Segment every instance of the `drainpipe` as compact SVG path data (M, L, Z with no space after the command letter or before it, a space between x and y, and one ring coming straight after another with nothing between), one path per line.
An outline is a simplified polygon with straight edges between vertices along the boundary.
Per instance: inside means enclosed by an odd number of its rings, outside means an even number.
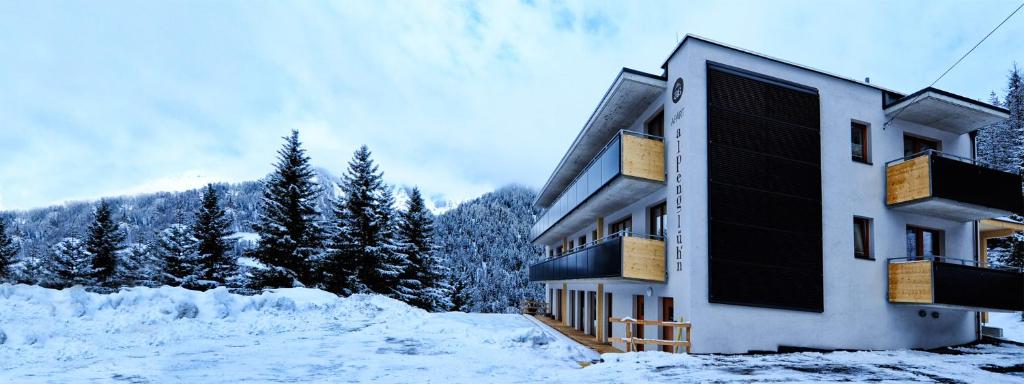
M980 265L980 246L979 227L978 222L976 219L972 224L973 231L972 232L973 241L972 246L974 259L977 264L975 265ZM971 160L977 160L977 141L978 130L970 131L969 133L971 148ZM981 311L975 311L975 318L976 340L981 340L982 338Z

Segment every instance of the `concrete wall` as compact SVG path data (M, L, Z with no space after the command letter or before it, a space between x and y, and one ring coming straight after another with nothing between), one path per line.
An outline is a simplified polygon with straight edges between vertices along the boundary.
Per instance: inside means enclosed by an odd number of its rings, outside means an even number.
M666 99L666 132L680 131L682 166L677 174L674 165L668 176L670 198L678 186L683 192L683 211L679 221L669 220L669 233L681 232L684 272L671 272L668 287L678 298L676 308L694 322L694 352L742 353L752 350L775 350L779 345L824 348L878 349L932 347L969 342L974 339L974 311L923 309L940 313L938 319L916 315L921 307L889 304L886 299L886 258L905 256L905 225L909 223L945 230L948 256L972 258L973 240L972 225L897 212L884 206L884 162L902 156L902 131L943 139L943 151L970 156L970 138L901 122L883 129L885 119L881 107L881 93L876 89L719 47L693 39L668 64L668 83L672 85L678 76L685 80L684 96L677 105ZM815 313L708 303L707 176L706 61L718 62L817 88L821 99L821 121L824 269L824 313ZM852 216L856 215L874 218L874 261L853 258ZM850 119L870 123L872 165L853 162L850 156ZM670 249L677 245L674 237L669 242Z

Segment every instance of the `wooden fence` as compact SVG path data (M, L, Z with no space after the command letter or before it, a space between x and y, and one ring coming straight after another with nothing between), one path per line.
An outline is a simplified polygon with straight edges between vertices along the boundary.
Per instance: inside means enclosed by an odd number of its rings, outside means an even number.
M678 353L682 346L687 354L691 352L691 333L692 325L688 322L679 322L648 320L638 320L630 318L621 318L611 317L608 322L625 324L625 337L609 337L608 340L612 342L624 343L626 346L626 352L636 351L636 345L648 345L671 346L674 353ZM633 337L636 325L652 325L660 327L673 327L673 333L677 335L677 340L650 339ZM681 332L675 332L678 327Z
M532 301L528 300L523 302L520 307L521 313L530 315L543 314L541 315L548 313L548 305L546 302L538 301Z

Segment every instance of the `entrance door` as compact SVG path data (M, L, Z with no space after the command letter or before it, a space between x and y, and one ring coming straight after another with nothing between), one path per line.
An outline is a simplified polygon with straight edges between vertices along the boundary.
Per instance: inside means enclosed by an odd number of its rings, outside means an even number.
M607 338L612 336L612 324L609 319L613 316L612 303L613 303L612 299L613 295L609 292L605 292L605 308L606 313L603 316L603 320L605 324L605 331L604 336Z
M596 292L588 292L588 303L589 307L588 314L589 314L588 319L587 335L596 336L597 322L597 311Z
M554 300L554 306L553 311L555 315L555 319L560 322L563 320L562 305L562 289L556 289L555 292L556 292Z
M662 316L661 321L673 321L673 315L674 311L673 298L669 297L663 297L661 300L661 308ZM661 327L661 339L666 340L675 340L674 332L675 328L671 327ZM673 346L662 346L662 350L665 352L673 352Z
M584 307L585 291L578 291L577 294L577 322L576 326L577 330L583 332L586 321L584 316L584 312L585 306Z
M633 318L637 320L644 320L644 295L634 295L634 311ZM636 324L635 330L634 337L639 338L644 338L644 326L640 324ZM637 351L644 351L644 346L643 344L636 345Z
M567 306L568 326L573 327L575 323L575 302L576 304L575 295L575 290L570 290L567 296L567 302L568 308Z

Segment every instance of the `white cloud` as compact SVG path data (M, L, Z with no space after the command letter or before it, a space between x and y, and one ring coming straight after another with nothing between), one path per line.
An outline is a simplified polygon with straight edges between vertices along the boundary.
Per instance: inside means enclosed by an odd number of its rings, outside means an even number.
M1012 9L1012 5L915 2L858 3L778 2L705 3L563 2L385 2L291 3L218 2L190 4L124 2L119 4L14 2L0 4L0 43L5 57L0 66L0 183L6 208L24 208L60 201L216 181L254 180L269 172L282 136L297 127L316 164L339 174L358 145L368 144L391 183L421 186L425 193L460 201L510 182L539 186L560 158L619 69L623 65L660 74L659 66L682 34L692 32L798 62L905 91L923 87ZM1002 87L1005 70L1024 50L1012 37L1024 34L1024 23L1009 23L938 86L976 98Z

